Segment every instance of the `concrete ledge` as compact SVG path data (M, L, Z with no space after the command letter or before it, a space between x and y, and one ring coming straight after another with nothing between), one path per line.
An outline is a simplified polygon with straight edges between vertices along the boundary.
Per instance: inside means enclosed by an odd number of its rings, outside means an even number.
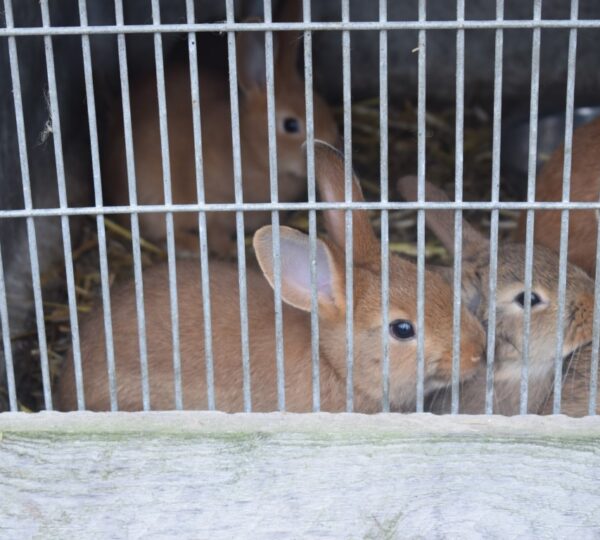
M445 416L420 415L234 414L195 412L154 412L150 413L82 413L0 414L0 537L21 538L412 538L416 537L489 538L598 538L600 534L600 418Z
M529 415L512 417L477 415L387 414L368 415L352 413L333 414L327 413L296 414L292 413L244 413L230 414L219 412L191 411L159 411L153 412L131 413L124 412L110 413L77 412L73 413L43 412L35 414L19 413L0 413L0 433L43 433L66 434L132 433L143 434L197 435L262 432L271 434L282 433L299 433L326 437L351 435L374 436L385 434L399 438L429 436L476 436L522 438L536 437L600 439L600 416L573 418L562 415L547 416Z

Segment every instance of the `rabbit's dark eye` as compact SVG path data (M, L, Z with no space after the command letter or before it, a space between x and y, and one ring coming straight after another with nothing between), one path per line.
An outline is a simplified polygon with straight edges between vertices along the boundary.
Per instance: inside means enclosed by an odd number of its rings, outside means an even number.
M538 304L542 301L538 294L532 291L531 294L531 307L532 307ZM524 307L525 299L525 294L526 293L522 292L516 296L514 300L522 307Z
M411 322L406 320L395 320L389 324L390 333L395 339L402 340L407 340L413 338L415 334L414 328Z
M283 124L284 130L288 133L298 133L300 130L300 124L298 120L298 119L291 117L287 117L286 119L285 117Z

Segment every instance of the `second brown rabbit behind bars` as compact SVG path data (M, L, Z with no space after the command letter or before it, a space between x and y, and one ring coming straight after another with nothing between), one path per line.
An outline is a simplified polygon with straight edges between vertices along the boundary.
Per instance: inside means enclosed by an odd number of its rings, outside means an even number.
M597 202L600 197L600 118L576 129L573 134L572 145L572 157L569 200L576 202ZM594 384L592 380L592 345L587 345L580 350L575 351L564 363L562 377L561 412L573 416L583 416L590 412L589 406L590 384ZM572 210L569 214L568 260L579 266L592 276L595 272L598 223L598 213L592 210ZM564 145L555 150L539 172L536 187L536 201L562 201L564 161ZM540 211L535 214L534 238L537 250L539 245L544 245L558 252L560 244L561 218L561 211ZM551 414L553 410L554 393L552 390L540 411L541 414ZM525 213L520 218L517 237L520 241L525 239ZM600 404L597 399L594 409L600 415Z
M568 266L564 317L557 329L558 293L558 263L556 255L548 248L536 246L533 257L529 351L528 402L527 412L538 413L548 399L554 379L554 363L558 330L564 332L562 356L567 363L571 355L577 355L580 348L591 341L594 300L594 283L582 270L572 264ZM525 245L508 241L498 246L498 258L496 294L496 312L494 368L494 412L507 415L518 414L520 403L520 387L524 339L523 335L525 290ZM462 297L486 328L489 315L489 279L490 245L488 240L463 219ZM485 413L486 369L483 365L478 374L460 388L460 412L472 414ZM427 225L450 252L454 252L454 212L446 210L425 211ZM450 412L450 391L445 389L431 397L430 407L433 412ZM410 201L416 198L416 177L409 176L401 179L398 184L399 192ZM426 182L426 201L448 202L448 197L442 190ZM440 268L450 281L454 271Z
M353 211L354 410L368 413L382 410L381 247L365 211ZM317 240L316 261L319 334L321 409L327 411L343 411L346 407L346 314L344 210L326 210L325 217L329 240ZM283 305L286 410L299 412L312 410L310 248L308 236L294 229L281 226L281 289ZM272 285L275 276L271 226L264 227L254 235L254 246L263 274L251 268L247 272L252 411L271 411L278 408L273 297ZM392 256L390 260L389 314L390 408L399 411L414 411L416 400L417 347L416 266L411 262ZM219 261L210 266L216 408L227 411L242 411L244 407L242 387L243 375L237 272L235 265ZM151 408L174 409L174 383L166 265L153 267L144 274L145 302ZM202 302L198 264L184 259L178 265L181 358L184 408L207 407ZM424 389L429 393L450 383L452 348L452 305L450 288L441 276L428 273L425 303ZM126 283L112 293L112 314L119 409L141 410L142 401L135 306L134 283ZM99 305L81 326L81 341L86 408L106 411L110 405L101 309ZM344 201L344 164L339 154L326 144L315 145L316 178L322 198L330 203ZM485 332L474 316L462 310L461 378L467 378L477 371L484 349ZM72 410L77 406L72 358L69 357L56 392L60 409ZM357 179L353 181L353 201L364 202Z
M235 203L234 161L226 38L211 37L205 40L212 45L200 46L198 51L203 170L205 199L207 203ZM263 32L239 32L236 37L238 87L239 91L239 124L243 201L250 203L271 202L267 114L267 98L265 52L265 36ZM306 189L306 162L302 147L306 138L305 85L297 70L298 49L302 34L294 32L275 32L274 37L274 79L278 193L279 202L298 199ZM195 157L189 65L172 65L167 61L165 68L165 78L172 194L174 204L197 203ZM164 193L156 78L151 76L131 84L131 108L138 205L164 205ZM108 202L117 205L126 205L130 203L128 187L123 123L120 118L114 121L108 150L104 160L104 181ZM208 212L207 217L208 244L211 251L220 255L231 255L235 242L235 212ZM194 212L176 212L174 222L177 249L199 251L198 214ZM334 145L337 141L338 131L331 111L319 95L313 94L315 137ZM161 213L140 213L141 234L154 242L162 242L166 237L165 215ZM270 221L270 212L252 212L244 215L246 229L253 230ZM299 1L290 0L284 4L286 20L300 20Z

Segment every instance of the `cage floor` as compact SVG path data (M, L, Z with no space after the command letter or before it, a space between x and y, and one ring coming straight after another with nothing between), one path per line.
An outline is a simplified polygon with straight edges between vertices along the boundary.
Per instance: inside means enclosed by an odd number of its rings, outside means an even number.
M490 116L482 109L475 107L465 109L464 148L464 201L484 201L490 199L492 158L492 125ZM378 98L353 103L352 112L352 160L367 200L380 199L380 139ZM42 276L46 328L51 375L54 379L59 375L70 344L70 330L64 271L64 266L58 265ZM396 180L405 174L415 174L417 170L417 108L411 103L395 104L389 103L389 200L399 200L395 187ZM455 160L455 124L454 109L432 111L427 112L426 176L429 181L444 188L452 196L454 192ZM73 252L79 316L84 316L100 298L100 280L98 246L95 218L85 218L82 237ZM15 336L12 346L24 352L25 361L17 374L19 407L23 410L37 411L44 407L37 335L34 331L27 335ZM110 283L133 275L130 234L128 230L106 218ZM390 250L410 257L416 256L416 211L392 211L389 217ZM432 235L426 234L426 261L434 263L450 263L448 253ZM166 259L166 251L142 239L142 258L144 267ZM509 237L516 223L518 212L500 212L500 239ZM482 231L489 231L489 212L465 211L465 218ZM308 227L307 212L295 212L281 217L282 223L304 230ZM371 218L378 231L380 218L378 212L371 212ZM512 200L511 194L502 189L501 200ZM6 388L0 389L0 401L6 399ZM342 110L336 115L342 132ZM246 238L247 249L251 250L251 233Z

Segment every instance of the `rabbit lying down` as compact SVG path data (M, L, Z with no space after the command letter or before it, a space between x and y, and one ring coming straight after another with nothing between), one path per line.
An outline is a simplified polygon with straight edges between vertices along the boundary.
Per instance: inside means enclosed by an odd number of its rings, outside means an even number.
M380 412L382 402L381 247L365 211L353 211L354 407L357 412ZM318 294L321 410L344 411L346 406L346 365L345 226L344 211L332 210L324 211L328 240L317 240L317 274ZM280 237L284 334L286 411L307 412L312 411L312 380L310 311L311 298L308 236L296 230L281 226ZM277 410L277 391L273 296L274 264L271 226L265 226L254 235L254 246L262 272L249 267L247 275L252 411ZM224 261L210 266L216 408L230 412L243 410L240 320L237 267ZM414 411L416 403L416 295L417 273L414 263L391 255L389 310L390 404L393 411ZM202 409L207 406L203 330L202 300L198 264L185 260L178 262L178 278L182 375L184 408ZM154 410L174 408L174 385L166 265L152 267L144 273L145 302L151 405ZM425 336L425 392L431 392L450 384L452 361L452 290L442 276L426 271ZM134 284L130 282L117 287L112 293L112 307L119 409L126 410L142 409L141 383L136 328ZM101 305L80 325L86 409L108 410L109 399ZM344 201L344 165L342 156L328 144L315 144L315 173L321 198L328 202ZM485 347L485 332L477 319L464 308L461 315L461 379L466 379L477 373ZM76 409L74 371L70 357L57 388L58 405L63 411ZM357 178L353 180L353 201L364 201Z
M519 414L524 318L524 293L525 249L523 244L508 242L499 244L496 296L496 335L494 365L494 412L506 415ZM547 406L553 388L557 333L558 289L558 257L549 248L536 245L534 250L529 349L528 413L548 412ZM594 283L583 270L569 263L567 271L567 284L564 317L561 327L564 336L563 359L579 358L575 365L565 361L566 379L577 375L578 384L571 386L572 392L565 387L562 394L564 411L577 416L587 414L587 401L583 407L580 393L575 389L586 385L582 380L587 374L589 387L589 353L585 352L591 342L594 304ZM463 219L462 293L464 301L486 328L488 319L490 246L488 240ZM483 364L476 376L460 387L460 412L472 414L485 412L486 368ZM426 224L451 253L454 248L454 211L435 210L426 212ZM451 395L447 388L430 396L429 406L432 412L450 412ZM409 175L398 182L398 190L408 201L416 197L417 179ZM426 200L444 202L450 200L442 190L426 182ZM439 269L451 282L453 269ZM587 357L588 368L582 365Z
M206 203L233 203L237 201L234 178L241 174L243 200L247 203L271 202L269 142L268 137L265 38L261 32L241 32L236 35L239 100L240 170L235 172L226 41L222 38L199 52L199 79L202 151L196 152L194 139L189 66L166 63L165 78L172 200L176 205L197 203L196 159L201 156ZM299 32L277 32L274 36L274 75L278 200L283 202L297 200L306 190L306 161L302 145L306 138L305 84L297 69L298 50L303 34ZM135 149L138 205L164 204L164 191L156 81L154 76L132 83L131 102L133 145ZM105 188L110 204L129 205L123 121L114 121L110 146L104 160ZM210 212L206 215L209 250L221 256L231 255L235 244L236 221L234 212ZM176 248L194 252L199 251L198 216L196 212L177 212L174 216ZM337 142L338 130L331 110L319 95L313 94L314 137L332 144ZM166 239L165 214L143 213L139 217L142 236L159 243ZM249 212L244 214L245 227L250 232L270 222L270 212ZM301 1L285 2L285 20L302 21Z

